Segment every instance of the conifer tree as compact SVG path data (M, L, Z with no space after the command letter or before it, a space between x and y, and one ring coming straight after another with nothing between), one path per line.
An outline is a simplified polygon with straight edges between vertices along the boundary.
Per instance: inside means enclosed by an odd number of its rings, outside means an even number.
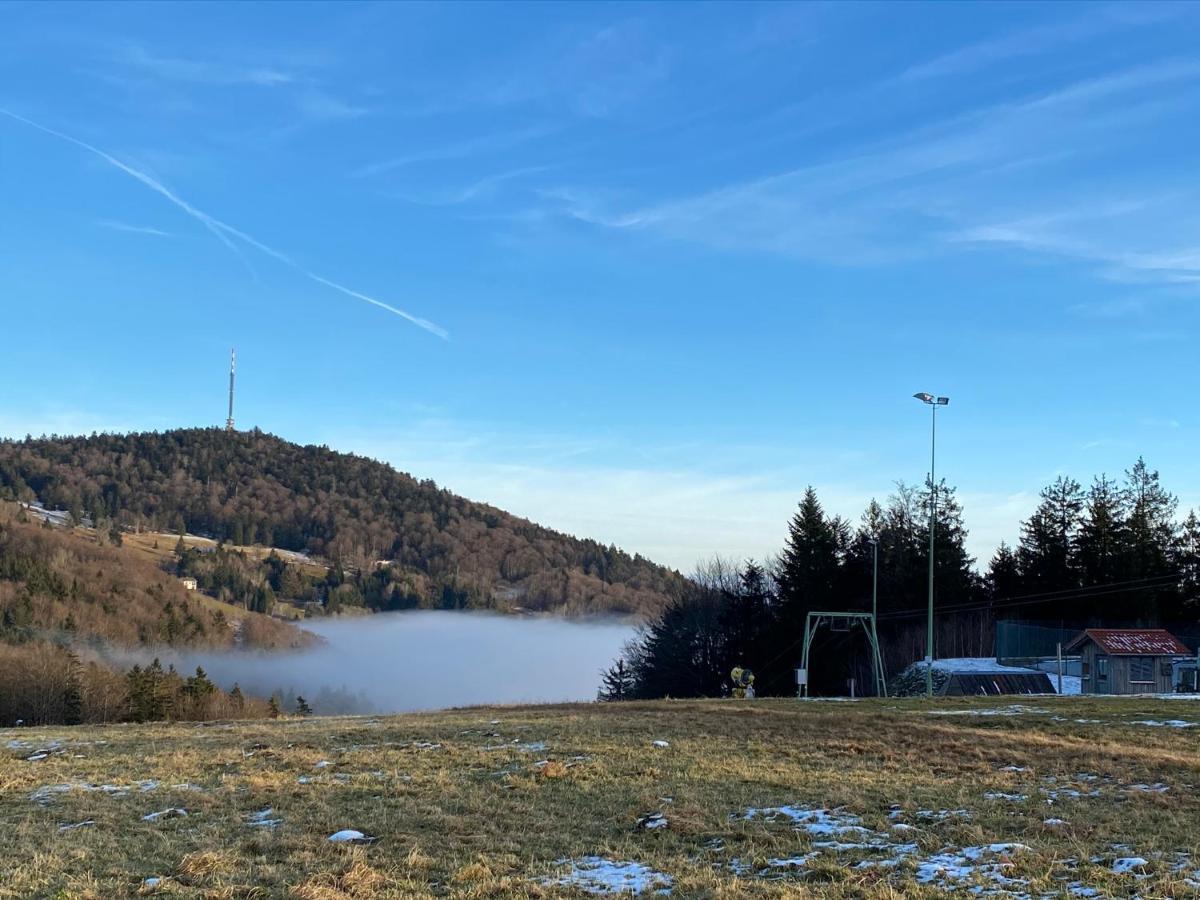
M1031 517L1022 526L1022 535L1017 555L1023 581L1022 593L1038 593L1061 591L1079 587L1080 578L1076 563L1076 546L1084 507L1085 497L1082 487L1073 479L1061 476L1041 491L1041 503Z
M779 560L776 578L778 583L782 610L789 623L802 625L806 614L809 610L830 608L837 576L839 543L839 532L826 517L815 490L810 486L806 491L797 511L789 524L788 538Z
M1077 540L1076 557L1081 583L1084 588L1111 587L1125 580L1129 541L1126 513L1126 497L1113 480L1101 474L1095 478L1087 493L1084 515ZM1116 622L1120 615L1120 603L1109 596L1093 597L1060 604L1063 616L1081 623Z
M614 665L605 670L602 674L602 683L597 698L602 701L609 702L633 699L635 687L634 675L632 669L626 666L624 657L618 659Z
M1127 528L1128 540L1125 574L1126 578L1144 580L1138 587L1138 597L1128 596L1126 606L1136 611L1135 615L1140 620L1155 624L1165 615L1174 614L1178 595L1177 584L1169 580L1179 572L1176 565L1178 530L1175 520L1178 500L1161 486L1158 472L1149 469L1141 457L1126 473L1125 491L1128 510Z
M1200 522L1194 509L1190 511L1182 526L1178 546L1177 562L1180 575L1179 595L1182 614L1194 619L1200 611Z
M1002 541L989 564L986 582L989 597L993 602L1005 600L1017 595L1021 591L1022 577L1018 556L1006 543Z

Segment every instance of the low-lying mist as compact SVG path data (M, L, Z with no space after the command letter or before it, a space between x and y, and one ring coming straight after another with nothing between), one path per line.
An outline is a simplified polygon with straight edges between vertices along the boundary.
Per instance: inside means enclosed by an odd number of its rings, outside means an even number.
M608 667L635 630L629 623L603 622L583 623L551 618L519 618L477 613L418 611L378 614L348 619L307 620L301 626L323 637L327 643L309 650L273 654L257 652L167 652L158 654L164 665L171 662L185 675L202 665L212 679L227 691L236 681L246 693L266 697L278 690L289 703L296 694L304 697L318 713L388 713L477 704L592 700L596 697L601 670Z

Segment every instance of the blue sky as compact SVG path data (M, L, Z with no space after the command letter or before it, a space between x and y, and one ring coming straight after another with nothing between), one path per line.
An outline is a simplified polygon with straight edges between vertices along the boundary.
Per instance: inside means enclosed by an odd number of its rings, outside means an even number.
M829 510L857 518L867 500L927 471L928 413L910 394L925 389L954 398L939 420L939 471L958 486L981 563L1033 507L1038 489L1057 474L1119 473L1142 453L1187 506L1200 501L1194 351L1199 279L1200 9L1180 4L808 5L10 4L0 6L0 295L6 332L0 434L146 429L223 423L228 348L239 349L238 424L378 457L468 496L686 568L705 555L762 556L776 550L804 485L816 484Z

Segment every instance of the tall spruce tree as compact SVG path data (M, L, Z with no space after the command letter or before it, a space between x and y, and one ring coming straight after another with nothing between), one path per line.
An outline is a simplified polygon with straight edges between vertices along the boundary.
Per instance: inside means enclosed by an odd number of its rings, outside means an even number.
M1195 510L1191 510L1182 525L1178 543L1176 561L1180 575L1179 593L1180 607L1179 611L1181 618L1185 617L1194 621L1200 614L1200 520L1197 516Z
M987 593L993 603L1002 602L1018 595L1022 589L1023 580L1018 556L1003 540L991 559L986 577Z
M836 526L827 519L814 489L810 485L790 523L787 541L779 559L776 577L779 588L781 614L785 627L802 629L807 611L832 608L838 572L841 537Z
M610 667L602 672L602 682L598 694L598 700L605 702L615 702L633 699L635 695L636 683L632 668L626 665L625 659L621 657Z
M1041 491L1041 503L1028 520L1022 524L1022 534L1017 553L1021 576L1021 592L1028 594L1064 591L1079 587L1080 579L1076 557L1076 544L1081 523L1085 500L1083 489L1074 479L1061 476Z
M1178 607L1177 560L1178 527L1175 521L1178 504L1176 498L1161 487L1158 472L1149 469L1140 457L1132 468L1126 472L1125 492L1128 511L1125 576L1142 582L1125 600L1126 608L1134 611L1137 621L1155 624L1174 618Z
M1126 517L1126 498L1115 482L1103 474L1095 478L1087 493L1084 516L1080 527L1076 545L1076 563L1083 588L1092 589L1093 595L1059 603L1063 617L1081 624L1117 624L1128 618L1116 594L1096 595L1096 588L1110 588L1125 580L1129 541Z

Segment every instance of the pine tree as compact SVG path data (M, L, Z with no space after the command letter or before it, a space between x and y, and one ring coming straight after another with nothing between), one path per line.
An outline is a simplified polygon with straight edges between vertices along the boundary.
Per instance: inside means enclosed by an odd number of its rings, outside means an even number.
M1005 600L1017 595L1022 588L1022 576L1017 555L1006 543L1001 542L989 565L986 580L989 597L994 602Z
M238 683L235 682L229 694L232 705L237 712L242 712L245 707L245 697Z
M313 715L313 711L311 707L304 697L298 695L296 698L296 713L302 717L310 717Z
M1076 545L1076 561L1082 586L1086 588L1109 587L1122 581L1125 576L1129 542L1126 514L1126 497L1111 479L1102 475L1095 478L1087 494L1084 517L1080 527ZM1062 616L1079 624L1098 622L1118 623L1123 617L1120 601L1104 596L1079 599L1062 605Z
M1143 459L1139 458L1133 467L1126 472L1125 492L1129 511L1127 522L1128 542L1125 575L1131 579L1155 579L1140 586L1136 596L1129 596L1126 602L1128 608L1135 609L1137 619L1156 625L1163 617L1174 613L1178 595L1175 581L1178 529L1175 520L1178 505L1176 498L1161 487L1158 472L1149 470Z
M1200 606L1200 520L1197 516L1195 510L1191 510L1183 523L1178 543L1177 564L1180 575L1180 605L1184 614L1194 619Z
M814 609L827 609L831 606L838 569L839 537L838 529L826 517L814 489L810 485L789 525L789 534L778 564L777 579L782 607L789 622L802 624L807 612Z
M1031 517L1022 526L1022 537L1017 553L1022 579L1022 593L1042 593L1068 590L1079 586L1079 573L1076 566L1076 547L1085 498L1081 486L1075 480L1061 476L1041 492L1041 502Z
M268 701L268 716L272 719L278 719L281 714L280 706L276 696L273 694Z
M626 666L624 658L619 658L614 665L610 667L602 673L602 683L598 695L598 699L605 702L622 701L634 698L635 682L632 670Z

